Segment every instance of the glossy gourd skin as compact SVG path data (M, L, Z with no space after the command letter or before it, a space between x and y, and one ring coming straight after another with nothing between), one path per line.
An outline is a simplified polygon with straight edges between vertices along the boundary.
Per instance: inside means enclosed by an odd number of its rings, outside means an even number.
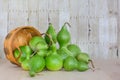
M45 44L45 42L44 39L41 37L40 36L35 36L31 38L31 40L29 41L29 46L32 48L33 51L38 50L36 49L37 48L37 46L39 43L43 43L40 45ZM44 46L44 45L43 45ZM46 45L45 46L46 46Z
M77 70L82 72L88 70L89 68L88 64L84 62L80 61L82 62L78 62Z
M77 61L74 57L70 56L68 56L64 61L64 62L63 66L66 71L72 71L76 69L77 67Z
M81 52L81 53L77 55L77 59L79 62L83 61L81 62L89 63L90 59L90 56L86 53Z
M70 44L71 37L69 31L67 29L66 24L64 24L61 29L58 33L57 36L57 40L60 46L60 48L64 47L68 45L69 42Z
M52 23L49 23L49 26L46 32L46 34L48 34L52 39L55 44L57 41L57 34L54 28ZM49 45L51 41L49 37L46 35L45 34L45 39L48 45Z
M64 60L70 55L66 53L63 48L61 48L57 50L57 52L61 57L63 60Z
M36 54L36 55L32 57L29 61L29 71L30 69L29 73L31 77L34 77L36 73L40 72L44 69L45 65L45 61L43 57Z
M61 69L63 65L63 61L61 57L56 53L57 54L51 54L47 56L45 60L46 62L46 66L48 70L53 71L57 71Z
M32 51L30 47L28 46L20 46L19 49L20 47L20 51L17 49L14 50L13 54L16 59L20 64L25 60L28 59L26 60L30 59L30 55L32 54Z
M81 54L81 51L79 47L80 46L78 46L75 44L69 44L67 47L67 49L73 54L70 54L74 57L76 57L80 52Z
M59 49L57 50L60 55L61 56L63 60L68 56L66 55L70 56L69 55L71 56L71 52L67 49L67 47L71 40L71 37L69 31L67 29L66 24L68 23L64 23L64 24L60 30L57 35L57 40L59 45ZM61 52L61 53L60 54L60 52ZM64 56L65 56L65 57L64 58Z

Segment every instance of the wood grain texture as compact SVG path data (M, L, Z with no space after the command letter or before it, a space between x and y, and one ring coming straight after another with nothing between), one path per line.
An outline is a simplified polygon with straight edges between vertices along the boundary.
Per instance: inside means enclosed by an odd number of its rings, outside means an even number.
M0 26L1 24L0 29L0 42L1 40L0 45L1 45L0 48L0 58L4 58L5 57L3 47L4 49L3 45L5 36L7 35L7 31L8 21L8 1L6 0L0 0Z
M28 20L27 22L28 18L28 1L26 0L22 0L18 1L14 0L8 0L8 31L9 31L17 27L21 26L28 25Z
M118 16L117 17L117 44L118 42L117 47L118 47L117 52L117 57L120 58L120 1L118 0L117 1L117 10L118 8L117 12Z
M2 44L1 42L0 45L3 45L4 40L4 38L9 31L17 27L26 25L30 25L36 27L40 32L44 32L47 30L49 22L53 23L54 26L57 32L59 31L64 23L64 22L68 22L71 24L71 28L68 28L71 34L71 39L72 37L71 43L77 44L81 49L83 52L87 52L91 57L96 58L101 58L105 59L112 58L120 58L120 22L120 1L118 0L0 0L0 22L1 26L0 33L0 40L2 40ZM0 49L1 53L0 54L1 57L5 57L4 56L3 46L1 46Z

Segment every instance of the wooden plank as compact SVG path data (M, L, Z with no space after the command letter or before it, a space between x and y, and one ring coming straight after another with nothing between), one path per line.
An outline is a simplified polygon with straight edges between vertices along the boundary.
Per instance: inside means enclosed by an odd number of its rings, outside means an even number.
M89 31L90 29L89 34L90 34L89 39L89 51L92 52L93 52L92 55L97 58L97 57L106 58L111 58L111 57L115 58L116 54L116 50L117 50L115 46L116 46L117 40L117 32L116 34L117 30L116 32L117 25L116 27L117 22L115 17L116 15L114 14L111 15L111 10L112 12L113 13L117 12L116 11L116 0L112 1L114 0L102 0L98 1L94 0L90 0L89 5L90 3L90 10L89 25ZM98 51L100 53L98 53L94 51ZM95 45L96 43L96 46L93 47L93 45ZM112 35L113 37L110 36ZM97 43L100 42L99 44Z
M9 5L8 14L8 31L10 31L10 30L20 26L23 26L28 25L28 20L27 22L28 18L28 1L26 0L18 0L20 1L13 0L9 0L9 4L8 7Z
M109 47L108 45L109 51L109 56L107 57L112 58L117 58L117 44L118 46L117 41L117 18L115 17L111 17L109 20Z
M91 18L89 19L88 28L89 28L88 33L88 41L89 39L88 44L88 51L93 58L95 58L99 57L100 53L99 52L99 45L98 47L99 43L99 26L100 28L99 23L99 18Z
M46 32L46 31L48 27L48 0L42 0L44 1L39 1L39 6L38 4L39 10L39 17L38 15L39 19L39 27L38 27L41 33L42 32Z
M117 52L117 56L120 60L120 0L117 0L117 4L118 2L117 7L118 11L117 9L118 12L116 13L118 13L117 18L117 26L118 24L117 31L117 35L118 47Z
M112 16L117 17L118 13L118 0L107 0L108 5L108 9L109 17L114 17Z
M108 2L108 8L109 22L109 47L108 45L109 50L109 54L108 58L117 58L117 44L118 46L117 41L117 14L118 6L117 8L118 2L117 0L107 0Z
M8 7L8 1L6 0L7 1L3 0L0 0L0 26L1 24L0 29L0 42L1 40L0 46L1 44L0 49L0 58L3 58L1 59L5 58L4 51L3 47L4 49L4 40L7 34L7 28L8 24L7 26L8 20L8 11L7 13Z
M85 52L89 53L88 50L88 10L89 12L88 0L79 0L78 4L79 3L78 9L79 13L78 11L79 15L78 22L78 28L77 26L78 31L77 35L78 33L77 43L77 45L78 43L80 47L83 52Z
M39 14L39 10L37 9L39 9L38 5L39 7L39 0L29 0L28 3L28 25L30 25L36 27L38 30L39 22L39 16L38 18Z
M48 19L49 17L51 24L52 22L54 26L56 31L58 31L59 27L59 1L57 0L49 0L48 3Z
M28 10L28 0L18 0L20 1L13 0L9 0L11 1L8 0L9 3L8 6L9 4L9 9L12 10Z
M89 0L78 0L78 5L79 17L82 18L86 18L84 17L88 18L89 14L88 16L89 6L88 7L89 3Z
M77 42L77 40L79 36L77 33L78 33L78 29L76 28L78 28L78 24L79 22L78 21L79 17L79 13L78 8L79 10L79 3L78 5L79 1L77 0L72 1L74 0L70 0L69 6L70 18L70 22L71 26L70 30L71 34L71 42L76 44Z
M109 40L109 24L108 26L109 21L108 18L101 18L99 21L99 27L100 25L99 30L99 41L100 43L99 44L101 56L100 54L99 57L106 58L107 58L107 57L109 54L108 55L109 51L109 47L108 49L109 43L108 44Z
M108 6L107 1L108 0L88 0L89 2L89 13L90 17L104 17L108 16L108 9L107 4Z
M100 26L99 22L101 18L107 17L108 15L107 16L108 11L107 6L107 1L105 0L98 0L100 1L94 0L89 0L88 3L89 8L88 15L89 16L88 19L88 51L93 58L99 58L99 56L103 56L102 57L105 55L101 54L104 52L102 52L104 48L102 50L101 47L102 46L104 45L101 45L101 41L100 43L99 40L100 38L98 37L102 35L98 33L102 33L98 30L101 29L102 26ZM105 27L104 25L103 30L104 30L104 26ZM106 42L105 46L107 44ZM104 24L104 22L102 23ZM101 52L99 51L101 50ZM103 42L104 44L104 41ZM107 49L107 46L106 47Z
M61 28L65 22L69 22L70 21L70 17L69 4L69 0L61 0L63 1L59 1L59 29L61 29Z
M78 29L78 33L79 37L78 35L78 40L77 45L78 43L80 47L82 51L82 52L86 52L89 53L88 50L88 18L79 18L79 22L78 25L79 25Z
M100 43L100 49L103 49L99 51L103 51L99 53L103 53L103 58L116 58L117 48L116 50L117 44L117 25L116 21L118 21L114 18L108 18L110 19L106 18L105 20L105 18L101 20L99 24L102 24L100 28L99 29L100 33L99 37Z
M79 42L78 40L80 36L79 36L78 32L78 28L79 24L78 19L79 19L77 15L75 19L74 16L71 16L70 23L71 27L69 28L71 36L71 43L76 44Z

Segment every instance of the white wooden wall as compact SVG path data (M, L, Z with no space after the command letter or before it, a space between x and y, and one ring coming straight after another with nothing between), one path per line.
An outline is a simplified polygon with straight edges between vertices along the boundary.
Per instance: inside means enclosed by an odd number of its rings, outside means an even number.
M72 38L72 43L78 44L80 46L81 50L90 54L92 58L101 58L105 59L114 58L120 58L120 31L119 33L120 27L120 0L0 0L0 48L0 57L3 58L5 57L3 49L3 45L4 39L8 32L13 29L19 26L30 25L36 27L41 32L45 32L48 27L48 16L50 17L50 21L54 24L57 33L65 21L69 22L72 26L72 27L68 29L70 30Z

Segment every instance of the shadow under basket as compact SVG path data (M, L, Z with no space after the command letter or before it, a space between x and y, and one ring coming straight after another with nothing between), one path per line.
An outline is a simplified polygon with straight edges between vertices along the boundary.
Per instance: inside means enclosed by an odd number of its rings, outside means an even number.
M34 36L41 36L41 34L38 30L31 26L20 26L22 27L18 27L10 31L5 38L4 43L4 51L7 59L14 64L21 66L20 65L20 64L14 56L14 54L13 53L16 48L19 49L19 45L20 46L28 45L29 40Z

